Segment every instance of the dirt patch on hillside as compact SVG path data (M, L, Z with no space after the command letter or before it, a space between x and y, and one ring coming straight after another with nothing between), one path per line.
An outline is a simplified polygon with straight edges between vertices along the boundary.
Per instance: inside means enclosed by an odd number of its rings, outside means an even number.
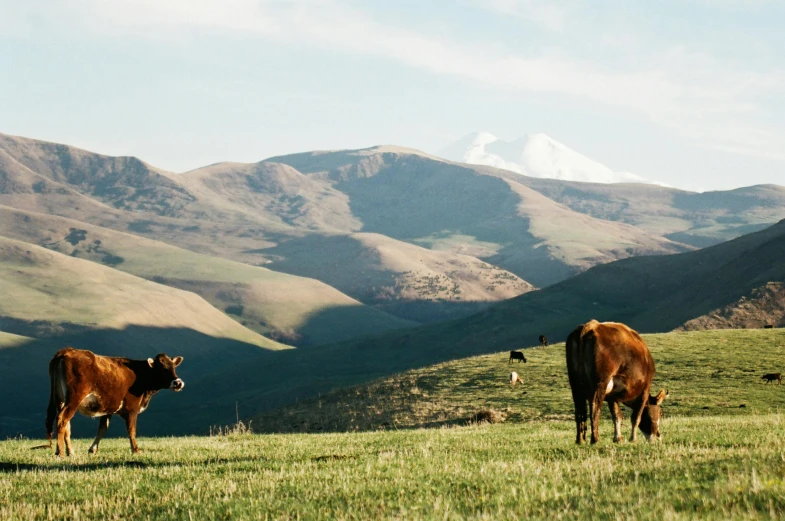
M776 327L785 327L785 285L781 282L769 282L764 286L754 289L749 296L743 297L734 303L691 320L679 327L675 331L683 331L713 329L727 329L762 328L768 325Z

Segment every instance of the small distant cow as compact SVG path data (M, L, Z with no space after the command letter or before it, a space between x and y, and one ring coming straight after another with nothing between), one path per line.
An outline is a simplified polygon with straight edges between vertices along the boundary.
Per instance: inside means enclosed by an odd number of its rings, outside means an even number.
M539 338L539 342L541 346L548 346L548 341L545 335L540 335Z
M774 381L778 381L778 385L781 385L782 377L781 373L770 373L763 375L761 379L766 380L766 384L768 384Z
M765 327L763 328L768 329L772 329L774 326L771 324L767 324L763 326Z
M510 374L510 383L513 388L516 384L517 383L521 383L523 386L523 381L522 379L517 372L513 371Z
M146 360L132 360L127 358L100 356L86 350L79 350L68 347L57 352L49 364L49 371L51 388L46 423L49 444L51 448L55 422L57 426L57 446L55 454L62 457L64 448L68 456L72 454L70 421L77 411L86 416L100 418L97 435L89 450L90 454L97 452L99 443L106 432L112 415L117 413L125 420L132 450L135 454L139 451L136 441L136 428L137 416L147 408L152 397L161 389L180 391L184 388L184 383L176 374L175 369L184 360L180 356L170 359L165 353Z
M608 402L614 425L614 442L621 441L621 426L622 416L619 402L632 408L632 429L630 441L635 441L638 427L648 439L660 439L659 426L662 414L660 405L668 395L663 389L654 397L650 397L650 389L655 370L654 362L647 346L638 333L623 324L611 322L600 323L594 319L587 323L576 328L569 336L566 343L566 357L569 381L575 406L576 443L585 442L587 418L586 407L588 401L591 421L591 443L599 442L599 420L603 401Z
M508 366L514 360L518 360L518 364L522 361L527 364L527 360L523 353L519 351L512 350L511 352L510 350L510 355L508 363Z

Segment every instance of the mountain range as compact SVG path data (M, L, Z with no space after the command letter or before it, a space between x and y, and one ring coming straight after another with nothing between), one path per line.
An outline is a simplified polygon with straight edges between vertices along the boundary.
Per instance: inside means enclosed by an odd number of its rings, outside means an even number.
M485 165L469 165L390 145L359 150L319 151L274 157L255 163L219 163L176 175L132 157L111 157L64 145L0 134L0 270L3 274L0 316L0 364L15 376L0 387L12 395L0 423L2 432L33 432L42 368L55 349L67 343L109 353L149 356L152 351L186 356L182 377L195 382L190 397L177 398L202 413L181 420L177 432L197 432L207 417L228 418L235 401L254 414L300 396L426 362L517 345L539 331L558 335L586 315L612 317L651 330L673 329L704 316L726 316L724 309L743 298L766 302L765 284L782 282L776 250L785 214L785 187L765 185L720 192L695 193L649 184L600 184L539 178ZM150 414L178 414L173 404Z

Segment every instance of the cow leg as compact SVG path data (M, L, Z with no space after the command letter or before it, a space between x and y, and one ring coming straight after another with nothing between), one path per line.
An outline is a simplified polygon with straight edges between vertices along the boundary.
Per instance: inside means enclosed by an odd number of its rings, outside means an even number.
M101 440L104 436L108 429L111 417L111 415L101 416L99 426L96 437L93 443L89 448L89 452L94 454L98 451L98 447Z
M137 413L129 412L126 417L126 422L131 448L132 453L138 453L139 449L136 440L136 429Z
M73 455L73 451L71 441L71 422L69 421L65 427L65 441L66 455L69 456Z
M606 385L602 385L596 389L592 398L591 409L591 443L594 444L599 441L599 424L602 404L605 394Z
M649 393L647 390L641 397L641 398L632 404L632 413L631 417L632 423L632 430L630 438L630 441L633 442L636 440L637 432L639 426L643 411L647 404L649 399Z
M622 419L622 412L619 403L616 401L608 402L612 419L614 424L614 436L613 441L618 443L622 441L621 427Z
M580 444L585 441L587 426L587 401L584 397L574 396L575 417L576 429L576 444Z
M72 453L70 435L70 422L78 409L79 401L70 401L60 411L57 416L57 446L55 454L58 456L62 457L65 449L65 452L69 457Z

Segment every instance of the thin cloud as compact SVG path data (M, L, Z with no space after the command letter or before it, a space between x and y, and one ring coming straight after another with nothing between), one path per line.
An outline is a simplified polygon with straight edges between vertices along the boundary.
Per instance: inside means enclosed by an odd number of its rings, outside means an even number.
M337 0L168 0L164 2L151 0L80 1L60 10L107 31L118 31L151 37L197 37L206 34L261 39L287 45L305 46L347 53L377 56L436 74L453 76L491 90L527 95L536 94L559 95L569 100L612 107L638 115L702 146L731 151L758 157L785 160L785 133L783 129L759 123L765 109L758 100L785 94L785 74L781 71L760 73L731 66L709 55L691 52L678 46L661 50L658 57L635 69L612 70L597 63L571 58L562 50L526 56L506 51L500 43L469 44L383 23ZM511 10L552 28L563 28L567 14L565 9L548 11L550 3L525 0L492 0L488 6L499 11Z

